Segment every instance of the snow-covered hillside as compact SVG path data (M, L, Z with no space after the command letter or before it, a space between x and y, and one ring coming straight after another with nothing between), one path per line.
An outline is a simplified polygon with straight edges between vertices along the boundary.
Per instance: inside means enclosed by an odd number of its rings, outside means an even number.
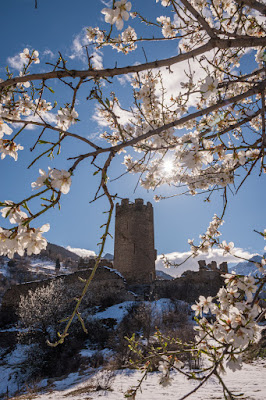
M19 380L21 372L23 375L23 361L25 364L30 346L18 344L10 354L3 354L0 363L0 393L4 396L8 386L9 399L18 400L26 399L51 400L61 400L65 398L72 400L92 400L102 398L109 400L123 400L125 392L131 387L137 385L141 375L141 371L129 369L117 370L111 367L113 352L106 348L102 350L94 350L88 342L86 347L80 353L86 360L95 353L100 353L108 360L110 367L106 370L101 367L94 369L88 366L78 371L62 377L45 379L34 384L22 385ZM253 400L264 400L266 396L266 382L265 378L266 364L266 359L258 359L252 363L244 364L242 370L234 372L228 370L223 377L229 389L236 393L245 393L244 399ZM188 380L184 375L171 371L171 385L166 387L159 385L160 372L152 372L143 383L142 391L137 394L136 400L177 400L195 388L199 382ZM219 400L223 399L222 389L215 377L211 378L199 391L192 394L190 400ZM120 324L133 302L125 302L109 307L104 311L96 313L93 318L100 319L113 318ZM171 303L170 299L161 299L150 303L154 312L158 318L158 313L163 315ZM18 388L24 386L26 390L25 394L16 398L14 394ZM180 305L186 304L180 301Z
M37 351L34 343L30 345L26 344L17 343L11 350L5 347L0 347L0 400L8 388L9 395L14 395L18 389L28 388L24 381L28 362L27 356L33 351ZM106 320L110 319L114 320L116 327L120 324L124 317L128 314L130 309L135 305L135 301L126 301L119 304L114 304L103 311L99 311L86 317L85 322L86 326L97 320ZM145 302L141 303L151 308L151 318L156 319L157 323L162 320L164 315L170 310L174 309L175 304L183 308L189 305L182 301L178 301L174 304L170 299L161 299L151 302ZM102 352L103 356L110 358L112 355L112 350L107 348L100 350L92 345L88 339L80 353L82 357L89 359L94 353L98 353ZM74 382L76 383L84 380L83 371L79 373L70 374L70 376L63 385L63 387L70 388ZM0 330L0 335L9 335L19 333L19 328L15 326L10 328ZM62 384L53 382L52 387L61 388ZM192 314L188 318L189 324L192 324ZM43 386L45 381L42 381L39 386ZM58 399L62 399L59 394Z
M41 274L45 277L55 276L58 272L56 270L54 261L48 258L30 257L27 263L27 272L31 272L33 274ZM9 267L8 265L9 259L5 257L0 265L0 273L7 278L11 277L14 281L16 276L16 271L14 267ZM66 274L72 272L70 269L66 268L62 265L60 268L60 274ZM23 269L19 270L19 261L17 266L18 272L23 272ZM34 279L34 276L31 278Z
M51 381L50 383L46 380L42 382L43 387L38 390L33 391L31 398L41 400L61 400L65 398L69 400L92 400L102 398L108 400L125 400L124 393L132 386L136 386L141 376L141 372L127 369L106 373L103 371L96 371L88 370L86 376L81 376L74 372L64 379ZM224 378L226 385L235 393L245 393L243 399L254 400L265 400L266 396L266 382L265 378L266 364L266 360L260 360L255 363L249 364L244 364L243 369L239 371L226 371ZM192 381L188 381L183 375L173 372L171 385L167 387L159 386L160 372L154 372L149 375L142 385L142 391L137 394L136 400L176 400L180 399L195 388L198 383ZM212 377L206 384L188 398L190 400L220 400L224 398L222 388L219 384L217 379ZM98 390L102 386L109 386L109 390ZM28 397L20 397L19 399L25 399ZM9 399L17 399L13 397Z
M243 275L252 275L252 276L256 275L260 275L260 274L254 262L259 263L261 262L262 256L258 255L256 255L250 259L252 261L247 261L239 262L237 265L230 267L230 271L234 271L238 274ZM266 255L266 254L264 254L264 258Z

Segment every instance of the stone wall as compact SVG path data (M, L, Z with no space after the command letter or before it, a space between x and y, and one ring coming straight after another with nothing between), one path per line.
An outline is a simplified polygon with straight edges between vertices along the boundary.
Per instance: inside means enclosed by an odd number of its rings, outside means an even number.
M123 199L120 206L118 203L116 206L115 233L114 268L123 274L129 284L134 283L139 283L143 284L150 283L155 279L155 267L156 251L154 248L154 233L153 210L152 205L149 201L145 206L142 199L136 199L134 204L129 204L129 199Z
M224 285L224 280L219 271L209 270L201 270L197 272L188 271L179 278L170 281L162 280L155 281L152 285L150 292L153 299L158 299L163 297L176 299L183 300L189 303L193 303L198 299L200 295L206 296L215 296L220 288Z
M161 298L170 298L183 300L189 303L193 303L198 299L200 295L209 296L215 296L220 288L224 285L224 280L219 269L212 269L202 268L197 272L191 271L187 271L179 278L171 280L157 280L148 284L127 284L123 277L114 269L106 267L99 267L86 295L82 304L83 309L92 306L107 306L128 300L155 300ZM60 275L54 278L41 281L37 281L13 286L7 290L3 298L0 316L0 326L16 322L17 318L16 314L20 300L20 297L28 294L29 290L34 291L40 287L44 287L49 284L53 280L61 279L65 285L72 298L80 295L84 285L78 278L87 279L90 275L92 269L88 268L68 275Z
M2 305L0 315L0 326L16 322L18 305L20 301L20 297L28 294L29 290L34 291L40 287L44 287L50 284L51 281L61 279L66 287L66 290L74 297L80 295L85 284L78 278L88 279L92 269L88 268L68 275L58 275L57 277L40 281L36 281L18 285L14 285L9 289L5 293L2 300ZM91 284L88 291L83 300L82 305L83 308L104 304L109 302L113 304L128 300L134 300L135 297L126 290L126 283L122 276L117 273L116 271L109 268L99 267Z

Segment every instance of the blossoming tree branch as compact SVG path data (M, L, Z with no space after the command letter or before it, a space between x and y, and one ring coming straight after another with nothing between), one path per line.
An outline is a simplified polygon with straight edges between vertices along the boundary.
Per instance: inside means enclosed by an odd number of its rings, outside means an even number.
M115 194L110 192L108 184L108 173L113 161L121 152L125 152L123 163L128 173L140 173L140 182L146 189L156 189L165 184L172 185L192 195L204 192L222 191L226 207L228 188L236 192L253 172L262 174L266 173L265 156L266 139L265 110L266 35L265 22L266 6L264 2L252 0L156 0L162 12L154 19L140 13L137 2L112 1L111 7L101 9L105 20L101 27L88 27L86 48L88 67L81 70L71 69L61 53L56 63L45 65L45 72L32 73L33 66L41 62L37 50L23 49L20 56L24 66L17 77L8 68L0 83L0 158L11 157L16 161L23 148L21 144L26 127L33 125L39 129L38 137L32 143L31 152L35 155L28 166L35 168L42 157L59 153L67 138L83 143L84 153L71 156L68 171L51 168L41 169L32 186L34 193L17 203L3 199L1 213L14 227L0 229L0 254L12 257L16 253L38 254L48 244L42 234L50 229L48 223L37 229L30 226L32 221L60 203L61 196L67 195L80 164L86 160L91 161L91 173L99 173L99 187L95 195L95 200L103 195L107 197L110 207L98 257L99 262L108 232ZM233 370L241 366L241 353L257 338L257 319L260 312L258 301L265 279L265 259L257 265L259 277L247 278L229 274L225 276L227 285L219 291L215 299L201 297L193 309L198 316L196 350L206 354L211 363L199 385L213 373L218 376L227 398L233 399L233 395L225 385L220 374L226 364ZM143 62L143 56L128 66L109 65L106 69L95 64L95 53L108 49L128 55L144 44L147 48L155 42L160 47L170 42L175 44L177 53L167 58L159 58L156 53L153 60ZM74 132L79 120L78 103L85 100L82 88L86 88L87 99L94 104L97 116L107 127L100 135L103 145L87 138L88 131L81 135ZM223 222L224 211L218 218L216 214L197 245L190 240L191 254L195 256L217 246L230 253L234 252L233 243L219 240L219 228ZM111 86L115 77L124 77L131 87L126 96L131 105L126 106ZM162 354L163 383L169 382L169 370L174 367L180 370L180 363L168 354ZM46 99L52 90L56 96L55 82L68 88L70 95L63 103L51 102ZM165 84L165 78L180 72L184 78L178 90ZM88 281L60 341L64 340L71 322L78 313L78 307L89 285ZM31 200L43 199L37 212L32 210ZM203 315L212 311L216 322L209 323ZM141 23L145 28L145 34L137 32ZM128 393L128 397L135 398L137 389ZM49 115L56 115L54 123L50 122ZM164 194L155 197L156 202L164 198ZM126 113L127 122L120 117ZM151 8L155 0L149 0ZM259 232L264 238L266 232Z

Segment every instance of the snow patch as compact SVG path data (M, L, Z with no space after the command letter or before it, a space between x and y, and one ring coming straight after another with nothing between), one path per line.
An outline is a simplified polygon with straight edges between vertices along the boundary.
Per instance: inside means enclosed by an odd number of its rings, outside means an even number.
M73 248L70 246L66 246L65 248L70 251L74 253L83 258L95 257L96 255L96 253L94 251L86 249L78 248Z

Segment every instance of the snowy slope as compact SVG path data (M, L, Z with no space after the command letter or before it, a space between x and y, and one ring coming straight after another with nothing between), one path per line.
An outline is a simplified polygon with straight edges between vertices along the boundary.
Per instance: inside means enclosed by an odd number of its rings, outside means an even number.
M130 370L114 371L114 379L109 381L111 390L96 390L106 379L100 370L95 374L91 371L87 371L87 376L80 376L76 373L72 373L66 378L60 381L55 381L47 387L47 381L41 382L46 386L38 393L34 393L37 397L30 397L40 400L61 400L65 398L69 400L92 400L96 399L117 400L121 400L125 399L124 394L130 387L137 385L141 375L140 371ZM223 377L228 388L234 392L246 394L244 399L253 400L265 400L266 396L266 382L265 378L266 364L266 360L260 360L255 363L249 364L244 364L243 369L235 372L227 371ZM150 373L147 379L143 381L142 391L137 394L136 400L177 400L194 389L199 382L189 381L183 375L173 372L171 376L173 378L171 386L163 387L158 384L160 376L159 372ZM197 391L189 396L189 400L220 400L224 399L222 389L216 378L211 377L208 382Z
M234 271L238 274L243 275L252 275L252 276L256 275L260 275L258 270L253 262L249 261L244 261L246 262L240 262L236 265L232 267L230 267L230 271ZM262 256L258 255L256 255L250 259L252 260L252 261L260 263Z

